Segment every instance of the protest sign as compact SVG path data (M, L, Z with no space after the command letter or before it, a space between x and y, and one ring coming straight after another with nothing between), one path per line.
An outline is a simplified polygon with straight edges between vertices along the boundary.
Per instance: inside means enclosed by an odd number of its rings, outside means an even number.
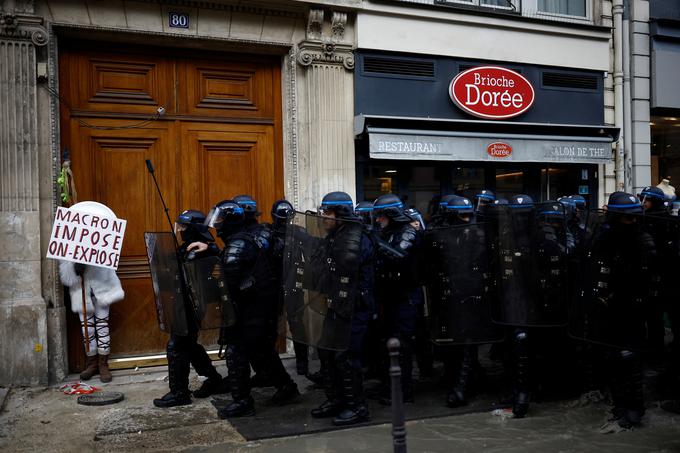
M47 257L117 270L122 249L123 240L126 224L126 220L89 213L66 208L58 207L47 251Z

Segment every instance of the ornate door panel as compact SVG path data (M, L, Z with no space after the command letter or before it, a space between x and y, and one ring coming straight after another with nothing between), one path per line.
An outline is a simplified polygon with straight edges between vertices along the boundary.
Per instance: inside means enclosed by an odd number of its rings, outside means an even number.
M158 329L143 235L144 231L168 231L169 227L154 185L143 161L151 158L172 219L184 209L200 209L207 212L216 202L241 193L250 193L258 200L267 220L270 205L282 195L280 59L226 56L198 59L179 57L174 50L132 51L125 53L104 53L89 48L84 50L60 49L61 117L63 147L70 149L79 200L95 200L106 204L128 222L118 274L126 293L125 300L111 306L112 354L114 358L164 353L167 336ZM81 337L76 315L69 315L69 361L73 371L79 370L83 363ZM206 344L214 343L216 333L201 336ZM163 117L154 116L159 105L167 110Z

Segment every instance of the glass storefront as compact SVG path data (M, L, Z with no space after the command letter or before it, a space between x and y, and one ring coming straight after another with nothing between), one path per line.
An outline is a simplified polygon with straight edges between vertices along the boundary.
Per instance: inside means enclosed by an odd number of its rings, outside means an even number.
M587 164L507 163L502 165L484 162L441 162L402 160L387 160L364 158L357 161L358 180L357 189L357 200L373 201L382 194L394 193L400 196L407 206L415 207L428 216L432 211L433 205L441 195L454 193L470 197L480 189L492 189L499 198L507 198L516 194L528 194L538 201L553 199L566 195L575 194L582 194L589 204L597 206L597 165Z
M657 185L664 179L668 179L671 185L676 186L680 183L680 117L658 116L652 116L650 124L651 128L651 179L652 185Z

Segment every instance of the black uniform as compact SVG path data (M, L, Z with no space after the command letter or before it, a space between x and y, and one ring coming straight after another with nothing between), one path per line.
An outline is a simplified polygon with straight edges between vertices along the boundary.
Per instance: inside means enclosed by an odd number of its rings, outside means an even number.
M171 407L191 403L188 386L189 382L190 365L194 367L198 375L207 377L200 388L193 392L194 397L203 398L226 390L222 383L222 378L213 365L211 360L204 347L197 342L199 329L187 288L183 288L183 306L177 308L185 311L184 317L187 321L188 332L186 336L172 333L167 344L167 355L170 392L158 399L153 400L156 407ZM183 242L178 251L178 256L183 263L210 256L215 256L220 252L204 224L205 215L198 211L189 210L182 213L178 218L176 224L176 229L181 228L180 235ZM202 252L187 252L187 247L194 242L200 242L207 243L208 249Z
M395 337L401 341L400 356L404 402L414 401L412 376L413 366L413 352L418 308L411 296L419 285L416 276L416 259L419 242L419 235L415 228L410 225L411 219L404 214L404 206L396 195L383 195L374 202L374 211L376 220L385 215L389 220L388 225L380 230L380 237L392 250L381 247L377 248L375 271L375 291L376 301L382 314L382 325L385 339ZM382 404L389 404L392 400L385 394L381 400Z
M228 291L235 308L237 320L234 325L225 329L226 358L233 402L217 412L220 418L254 415L255 409L251 395L250 368L266 371L277 391L272 398L273 404L283 404L299 397L297 387L286 371L275 348L276 326L281 309L274 265L270 255L270 229L258 223L255 217L256 206L250 197L244 202L238 198L233 201L220 202L215 209L225 213L223 222L216 226L225 246L220 256L227 282ZM252 214L248 215L248 209L253 206Z

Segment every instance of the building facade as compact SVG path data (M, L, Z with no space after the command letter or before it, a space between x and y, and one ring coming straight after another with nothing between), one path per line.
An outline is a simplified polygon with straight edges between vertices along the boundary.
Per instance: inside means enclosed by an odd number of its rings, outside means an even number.
M124 367L163 353L165 338L157 328L143 232L168 230L161 204L143 161L151 159L172 216L189 207L207 210L218 201L243 192L256 196L266 219L270 203L285 196L300 210L314 209L325 192L344 189L361 201L391 190L425 212L433 195L488 187L504 195L525 192L540 200L579 191L597 206L614 189L649 184L650 152L649 123L649 55L648 1L635 0L628 16L629 58L617 57L617 29L623 32L624 8L619 0L331 0L327 1L55 0L2 0L0 11L0 152L0 327L0 383L39 385L61 380L70 371L77 371L83 358L77 319L69 312L54 262L44 258L55 209L62 202L59 181L63 162L70 162L79 200L93 199L107 204L128 223L119 273L127 298L111 308L113 367ZM520 82L532 100L510 114L483 115L451 94L454 79L463 73L514 86L497 92L497 103L511 105ZM630 84L630 128L625 128L624 83ZM494 67L495 74L480 72L479 67Z

